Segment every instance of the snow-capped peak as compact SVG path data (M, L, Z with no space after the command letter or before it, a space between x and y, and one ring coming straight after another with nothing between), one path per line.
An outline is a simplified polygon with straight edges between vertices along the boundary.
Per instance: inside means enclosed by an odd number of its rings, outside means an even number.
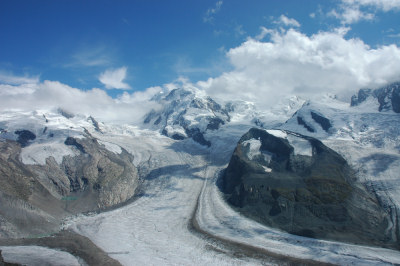
M144 124L154 129L159 129L165 135L175 139L183 139L189 137L202 144L209 146L210 142L205 139L203 134L208 130L215 130L230 120L230 117L227 110L219 104L196 88L180 88L171 90L166 94L159 94L152 99L163 105L160 111L153 110L144 118Z

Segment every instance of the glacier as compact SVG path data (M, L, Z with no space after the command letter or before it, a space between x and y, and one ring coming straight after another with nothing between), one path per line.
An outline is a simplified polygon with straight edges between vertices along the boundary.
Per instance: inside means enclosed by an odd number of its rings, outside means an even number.
M263 225L240 214L228 204L218 186L219 177L227 166L238 141L252 127L262 128L271 134L286 138L295 148L296 154L309 155L313 152L307 142L298 142L289 132L317 138L344 157L356 171L359 181L379 197L386 208L391 211L393 218L388 230L398 227L397 212L400 205L400 186L398 174L400 170L400 116L391 110L379 111L379 104L371 97L354 106L331 97L324 97L318 101L306 101L292 96L281 105L266 111L257 110L251 103L243 102L218 104L201 93L185 89L166 95L158 95L154 100L164 103L164 109L150 113L143 125L129 125L106 123L94 123L88 116L78 115L69 118L54 110L42 110L30 112L5 112L0 115L1 141L17 141L16 130L24 129L34 133L37 137L21 149L20 162L29 165L43 165L52 157L59 165L64 158L77 156L77 150L64 144L66 137L85 138L86 131L107 150L117 155L126 150L133 158L131 162L137 168L140 175L140 188L132 199L114 208L67 216L60 226L60 230L68 230L87 237L110 256L124 265L140 264L161 265L254 265L292 263L316 264L323 263L369 265L383 265L400 264L400 252L396 250L302 237ZM259 153L260 144L255 140L248 142L250 152L247 156L254 157ZM0 239L0 247L5 258L21 247L3 246ZM84 263L71 255L66 261L73 265L80 265ZM34 253L38 246L24 247L25 252ZM54 252L51 256L63 260L66 254ZM0 220L2 226L8 222ZM331 127L325 125L327 119Z

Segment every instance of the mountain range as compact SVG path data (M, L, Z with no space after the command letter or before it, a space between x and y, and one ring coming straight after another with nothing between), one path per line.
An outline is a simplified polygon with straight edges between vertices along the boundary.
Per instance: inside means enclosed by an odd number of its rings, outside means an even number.
M134 257L155 256L151 251L163 239L175 239L177 244L192 239L195 233L210 239L190 240L188 246L202 246L197 252L207 255L210 263L219 261L212 259L215 252L227 262L230 253L252 249L252 255L240 255L257 263L264 260L256 257L254 253L267 254L274 264L289 260L305 263L400 263L399 243L400 171L400 83L396 82L377 89L362 89L346 102L329 95L309 100L294 96L279 100L276 106L261 110L253 103L244 101L224 102L212 99L203 91L196 88L181 88L156 94L150 99L161 107L151 110L138 125L105 123L89 115L71 113L62 109L23 111L4 111L0 115L0 250L4 239L39 238L67 229L84 236L124 265ZM116 238L132 241L144 254L133 253L131 246L124 246L125 251L118 253L109 231L113 231ZM169 258L176 263L183 262L178 251ZM294 246L289 251L281 246ZM121 220L113 223L110 217ZM155 216L157 211L166 216ZM136 237L122 236L131 233ZM309 251L301 250L305 245Z

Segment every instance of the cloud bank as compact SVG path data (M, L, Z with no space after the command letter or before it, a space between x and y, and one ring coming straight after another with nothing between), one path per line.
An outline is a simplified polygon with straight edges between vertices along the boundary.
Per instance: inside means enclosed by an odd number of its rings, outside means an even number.
M132 88L128 85L129 84L123 82L126 77L127 69L127 67L120 67L122 68L114 69L109 69L99 75L99 81L105 85L106 89L115 89L128 90Z
M116 99L111 98L104 90L96 88L86 91L71 87L56 81L45 81L20 79L21 83L17 84L4 84L6 79L0 80L0 111L11 110L23 110L27 111L38 110L54 110L61 108L72 113L90 115L101 121L110 122L116 122L139 123L143 120L144 115L149 112L152 108L157 108L157 104L148 101L153 95L163 89L159 87L150 88L145 91L130 94L126 92Z
M280 28L279 30L263 28L256 38L249 38L239 46L229 50L226 55L234 69L217 77L198 82L194 84L185 79L179 79L175 82L161 87L153 87L146 90L132 93L125 92L115 99L107 95L106 91L94 88L86 92L55 81L39 81L38 77L25 76L21 77L0 73L0 110L13 109L31 110L55 108L62 108L74 113L90 114L102 121L140 123L145 114L159 106L148 100L157 92L170 90L177 87L194 86L219 101L246 100L254 102L262 109L272 107L283 98L292 95L308 98L318 97L322 94L332 93L347 101L359 88L366 87L374 88L400 79L400 48L393 44L376 48L372 48L359 39L345 37L349 29L341 28L328 32L321 32L309 36L293 28L286 30ZM123 83L126 73L126 68L106 71L100 77L106 86L115 88L128 87Z
M296 95L309 98L322 93L334 93L346 100L358 89L362 87L374 87L400 79L400 48L395 45L383 46L374 49L370 47L361 40L352 38L348 39L344 38L349 28L342 28L329 32L321 32L308 36L295 29L283 30L274 30L263 28L257 39L250 38L238 47L229 50L226 54L234 68L234 71L226 72L216 78L211 78L205 81L198 82L198 86L204 89L213 97L224 100L238 100L242 99L256 102L260 105L266 106L273 105L280 98L289 95ZM267 35L271 38L267 41L260 40Z

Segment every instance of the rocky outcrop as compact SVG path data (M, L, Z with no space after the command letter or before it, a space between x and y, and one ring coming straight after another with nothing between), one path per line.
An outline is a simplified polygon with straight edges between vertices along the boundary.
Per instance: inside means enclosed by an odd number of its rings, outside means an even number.
M68 137L64 142L74 150L75 156L70 155L64 156L61 163L57 163L55 159L51 156L46 159L45 165L25 165L20 160L21 144L12 140L6 140L0 141L0 225L0 237L35 235L44 234L58 229L61 219L68 215L77 213L104 209L126 201L133 196L138 185L138 171L132 163L134 157L121 147L121 153L115 153L108 150L87 132L85 137L76 138Z
M17 136L18 134L17 142L23 147L27 146L29 141L36 139L36 135L30 131L28 130L18 130L14 132Z
M312 133L315 132L314 128L306 123L302 117L301 116L297 116L297 123L307 129L307 131Z
M370 89L360 89L357 95L352 96L351 101L351 106L356 106L362 103L367 99L371 97L377 100L379 104L379 111L385 111L392 110L397 113L400 113L400 82L396 82L374 90Z
M322 115L314 111L311 111L310 113L313 120L319 124L323 129L324 131L328 132L332 125L329 119L328 119Z
M398 248L398 231L396 225L391 228L392 223L390 213L381 207L375 195L368 192L361 184L357 183L355 174L344 158L315 138L308 137L288 132L275 132L257 129L253 128L241 138L233 154L227 169L221 179L221 188L230 204L237 208L239 212L269 226L275 227L297 235L325 239L329 239L354 243Z
M94 128L97 132L102 133L102 129L101 131L99 124L97 120L91 116L89 116L87 120L91 122Z

